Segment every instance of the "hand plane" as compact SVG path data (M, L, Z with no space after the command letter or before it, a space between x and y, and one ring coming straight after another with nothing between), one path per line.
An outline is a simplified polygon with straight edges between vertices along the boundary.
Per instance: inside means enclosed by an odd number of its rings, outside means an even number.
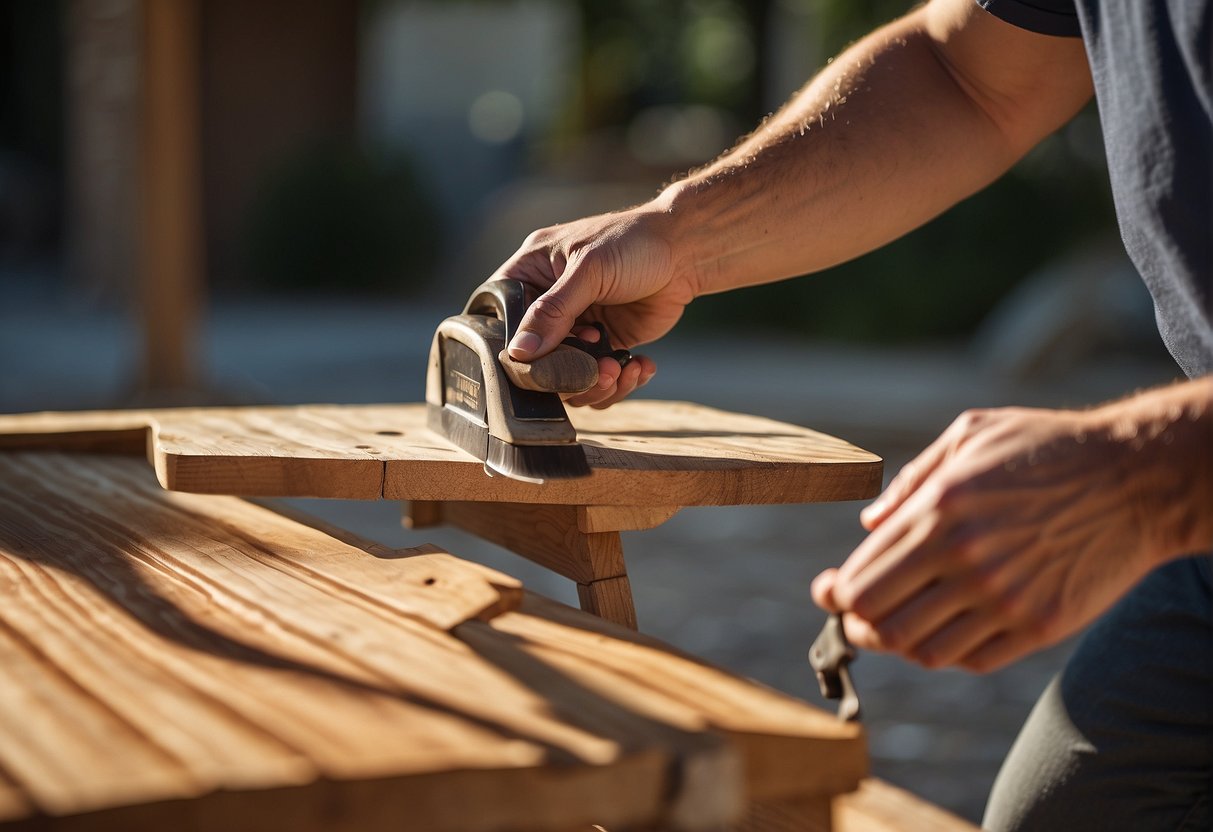
M589 343L572 336L547 355L528 363L515 361L505 352L529 304L525 285L518 280L498 279L481 284L471 295L462 313L443 320L436 330L429 357L426 386L427 422L429 428L484 462L485 471L529 482L589 476L590 469L560 395L584 392L598 383L598 357L612 356L623 365L632 359L629 351L613 349L601 325L599 342Z

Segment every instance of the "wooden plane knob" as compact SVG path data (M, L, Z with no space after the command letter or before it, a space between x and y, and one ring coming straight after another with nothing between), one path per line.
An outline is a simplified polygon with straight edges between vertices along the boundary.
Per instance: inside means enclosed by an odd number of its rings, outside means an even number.
M498 359L506 375L516 387L542 392L569 393L580 393L593 387L598 381L597 359L585 352L574 347L561 344L552 352L532 362L521 362L510 358L504 349L499 355Z

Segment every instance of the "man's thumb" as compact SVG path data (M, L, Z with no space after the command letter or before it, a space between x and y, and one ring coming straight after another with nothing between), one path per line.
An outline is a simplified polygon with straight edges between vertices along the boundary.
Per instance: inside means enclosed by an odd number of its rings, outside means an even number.
M590 285L592 281L562 278L530 306L520 323L518 331L508 346L509 357L522 361L531 361L551 351L570 333L578 318L596 299L591 292Z

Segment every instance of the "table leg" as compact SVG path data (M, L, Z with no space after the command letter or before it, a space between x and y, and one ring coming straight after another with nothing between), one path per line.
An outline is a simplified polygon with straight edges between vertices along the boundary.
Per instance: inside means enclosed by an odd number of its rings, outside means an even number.
M677 513L678 507L600 506L578 506L458 501L418 502L408 503L405 521L410 528L418 529L443 523L455 526L508 549L575 581L583 610L632 629L637 628L635 608L624 560L619 532L654 527Z

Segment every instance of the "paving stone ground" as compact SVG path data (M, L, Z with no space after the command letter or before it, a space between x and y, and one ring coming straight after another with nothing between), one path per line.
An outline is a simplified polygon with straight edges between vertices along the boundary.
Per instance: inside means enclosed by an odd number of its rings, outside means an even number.
M804 424L843 436L886 457L888 478L965 407L1013 404L1064 406L1088 404L1175 376L1173 366L1123 357L1091 362L1064 376L1027 383L992 377L959 345L927 349L876 350L758 339L697 341L673 339L651 350L661 366L647 396L690 400ZM815 703L820 701L804 655L825 618L809 601L808 584L821 569L839 563L862 538L857 504L686 509L660 528L623 535L642 630L709 660ZM202 349L211 389L202 397L236 403L412 401L422 397L424 359L434 325L451 309L347 301L282 303L261 301L215 306ZM989 676L924 671L895 659L865 653L854 667L876 774L976 821L997 768L1035 698L1062 664L1071 645L1061 645ZM30 288L0 292L0 412L130 405L136 338L122 315L69 303ZM490 545L448 529L407 532L399 526L399 506L383 502L299 501L309 511L390 545L403 546L429 541L517 576L536 591L576 604L571 583Z

